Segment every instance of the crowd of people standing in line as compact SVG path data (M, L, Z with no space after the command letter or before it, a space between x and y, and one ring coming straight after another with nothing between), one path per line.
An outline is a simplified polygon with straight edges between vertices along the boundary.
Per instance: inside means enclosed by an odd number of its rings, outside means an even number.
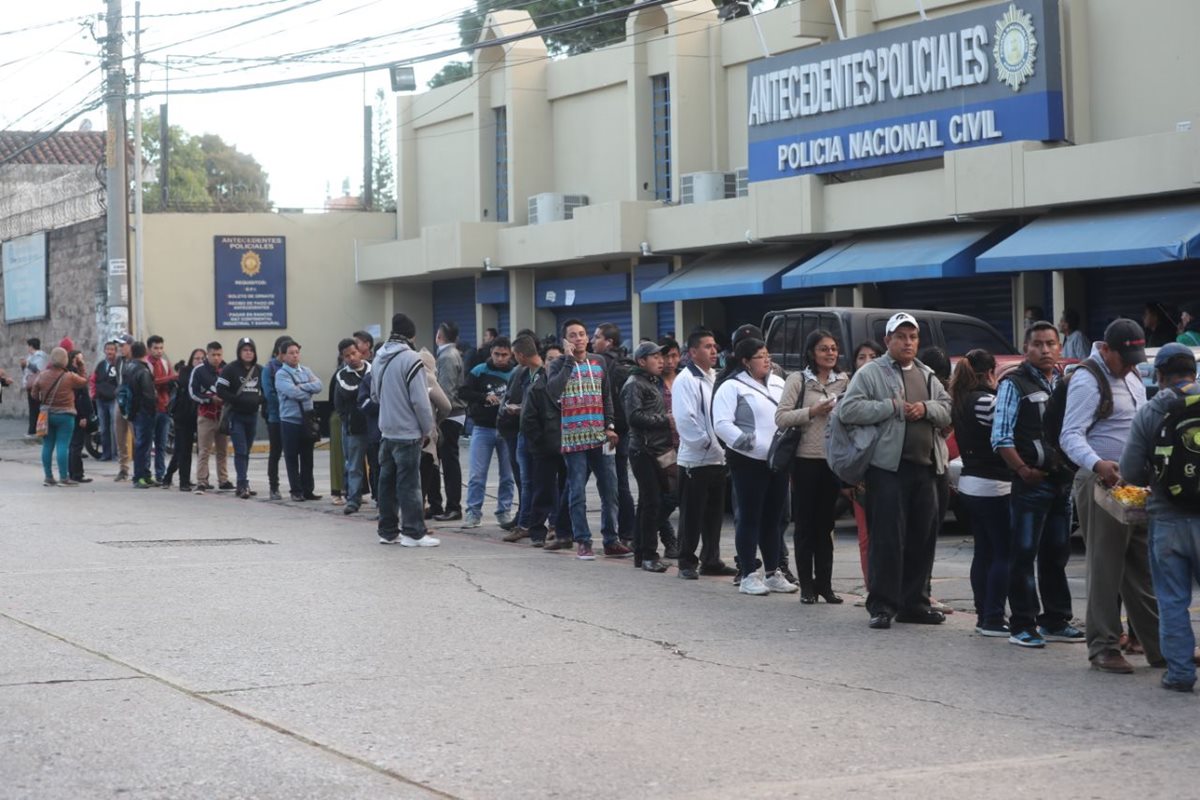
M730 575L742 594L798 593L803 604L843 602L832 587L833 529L839 494L853 501L871 629L883 630L897 623L940 624L946 616L929 594L936 539L949 499L947 464L958 454L964 463L958 490L976 542L971 574L979 634L1035 650L1051 642L1085 642L1094 669L1128 674L1132 640L1152 666L1167 666L1164 687L1189 691L1195 681L1195 646L1187 611L1191 580L1200 577L1200 511L1192 511L1156 485L1162 421L1199 396L1193 352L1177 343L1162 348L1154 361L1160 390L1151 404L1135 368L1145 360L1145 332L1132 320L1115 320L1068 380L1061 373L1062 327L1071 328L1036 319L1026 326L1023 362L1002 376L991 353L974 349L951 372L945 352L920 346L918 321L902 311L886 322L884 343L863 342L844 360L834 333L814 330L804 343L804 369L784 378L754 325L735 330L723 363L714 332L697 327L682 347L672 338L641 342L626 356L618 326L568 320L548 342L525 330L512 340L495 335L472 361L464 361L453 322L439 324L433 352L417 347L414 321L397 313L384 343L361 331L337 343L338 368L329 387L334 500L348 516L361 510L367 493L376 501L378 541L413 547L437 546L426 520L481 526L492 456L500 472L495 515L506 540L595 560L586 489L593 476L599 493L602 554L655 574L677 566L679 578ZM301 345L289 336L278 337L264 365L252 339L239 339L230 364L215 341L172 367L155 335L143 343L124 335L105 345L105 357L91 373L66 339L43 360L29 386L31 417L37 404L46 485L73 486L88 480L76 466L76 438L92 423L104 430L102 459L119 461L118 478L141 488L178 485L183 492L211 492L209 457L216 459L217 488L252 498L248 468L260 414L269 430L268 487L270 500L282 500L278 463L284 460L291 501L316 501L312 448L321 435L313 404L326 387L300 359ZM871 431L861 476L844 481L828 453L826 429L835 416L839 425ZM1150 528L1123 522L1102 507L1100 496L1125 480L1151 484ZM1087 543L1087 632L1076 627L1067 578L1073 507ZM734 519L734 566L721 559L720 540L728 484ZM470 429L465 504L458 442ZM228 479L228 442L233 441L236 485ZM173 418L175 453L167 462L165 440ZM1121 603L1128 611L1131 631L1121 628ZM190 473L193 445L198 449L195 484ZM785 533L792 526L793 574ZM30 364L39 358L40 345L31 339Z

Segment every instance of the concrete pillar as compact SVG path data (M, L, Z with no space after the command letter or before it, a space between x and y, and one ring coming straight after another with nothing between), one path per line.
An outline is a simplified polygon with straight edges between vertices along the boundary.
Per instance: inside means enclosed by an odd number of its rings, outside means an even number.
M1024 309L1029 306L1043 307L1045 294L1045 275L1041 272L1023 272L1013 275L1012 300L1012 317L1015 342L1019 345L1024 336ZM1043 309L1044 315L1053 322L1054 309Z
M857 284L853 289L853 307L858 308L876 307L880 305L881 299L877 284L869 283Z
M436 323L433 317L432 282L393 283L392 302L394 311L388 311L383 330L385 337L390 330L390 321L393 313L402 311L414 320L417 332L417 341L425 345L432 345Z
M523 328L529 327L540 333L546 332L537 323L535 303L535 282L536 270L532 269L509 270L509 298L510 324L514 332Z

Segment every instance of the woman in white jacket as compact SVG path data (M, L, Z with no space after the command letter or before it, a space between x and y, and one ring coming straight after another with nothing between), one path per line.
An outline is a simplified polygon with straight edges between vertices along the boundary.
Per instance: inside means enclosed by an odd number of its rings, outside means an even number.
M714 429L727 448L726 457L731 476L736 514L735 546L743 576L740 582L740 592L753 595L765 595L771 592L795 592L798 588L777 571L780 565L780 522L787 498L788 476L786 472L771 472L765 460L776 430L775 413L784 390L784 381L772 373L770 356L763 341L751 338L739 342L729 363L719 378L712 409ZM761 550L766 579L755 568L756 557Z

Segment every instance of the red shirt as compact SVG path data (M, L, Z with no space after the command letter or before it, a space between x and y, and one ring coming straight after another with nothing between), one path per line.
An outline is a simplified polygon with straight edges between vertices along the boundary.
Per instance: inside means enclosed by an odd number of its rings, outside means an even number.
M150 355L149 362L157 396L157 412L162 413L167 412L170 398L170 385L178 376L171 367L166 358L157 358Z

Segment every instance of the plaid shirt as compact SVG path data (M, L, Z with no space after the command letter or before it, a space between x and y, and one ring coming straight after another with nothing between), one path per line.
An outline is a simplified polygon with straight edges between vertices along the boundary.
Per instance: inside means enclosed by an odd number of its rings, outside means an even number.
M994 451L1004 447L1015 447L1014 432L1019 412L1020 401L1022 397L1020 390L1013 380L1002 380L998 388L995 404L991 438L991 445ZM1053 373L1051 381L1047 381L1041 371L1033 368L1026 360L1018 368L1037 381L1049 394L1060 377L1057 371Z

